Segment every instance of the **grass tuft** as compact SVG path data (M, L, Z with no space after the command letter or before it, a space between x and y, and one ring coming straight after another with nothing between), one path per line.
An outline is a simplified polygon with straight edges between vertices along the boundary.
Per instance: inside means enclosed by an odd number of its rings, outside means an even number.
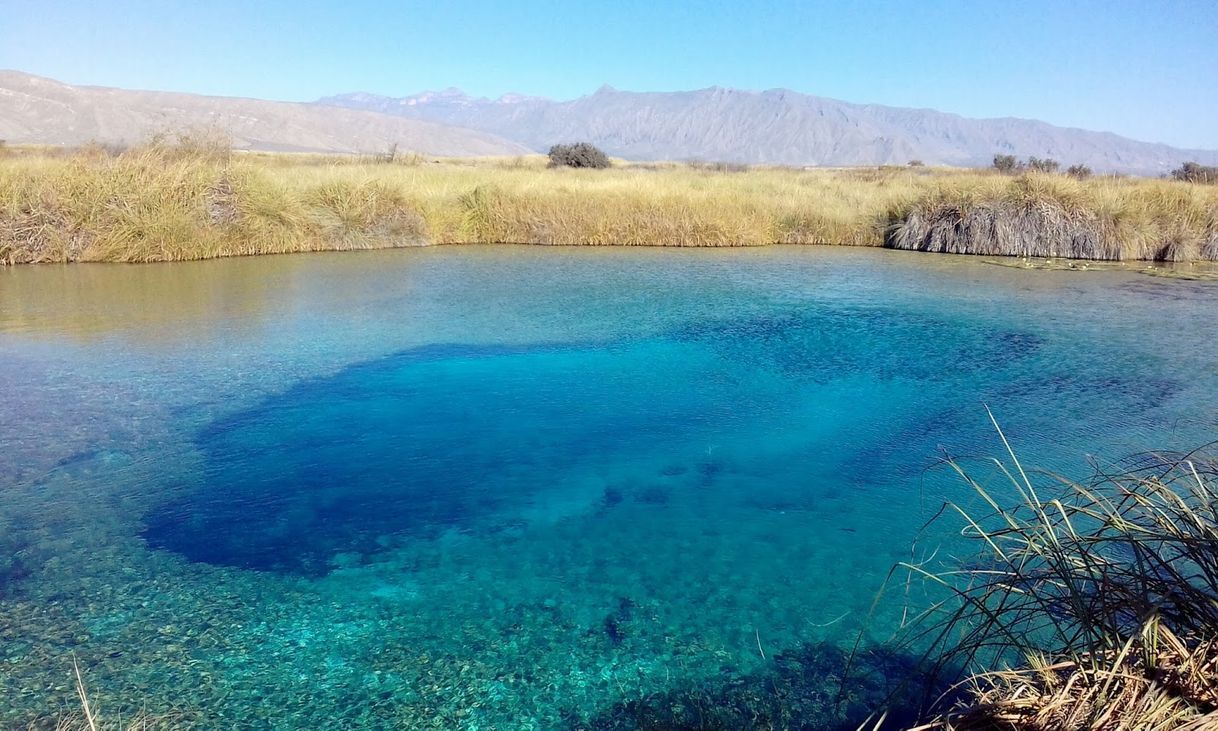
M73 653L72 665L74 684L79 706L76 711L62 716L57 719L53 728L57 731L146 731L150 728L174 728L181 727L170 716L154 717L142 711L126 721L119 717L112 720L106 719L101 715L92 700L76 657Z
M964 668L972 673L965 698L922 729L1038 729L1218 729L1218 462L1199 454L1146 454L1114 473L1099 473L1086 484L1053 477L1047 486L1033 483L1011 450L1008 461L993 461L1004 483L994 489L978 483L960 463L948 462L978 495L985 512L950 505L981 550L976 560L937 571L924 564L905 563L905 568L948 594L924 615L912 640L930 648L939 669ZM1020 496L1013 507L1002 500L1004 492ZM991 670L1009 664L1015 669Z
M891 213L887 245L894 248L945 253L963 253L1005 256L1110 260L1189 261L1217 259L1218 247L1213 244L1218 226L1218 197L1209 189L1164 180L1082 179L1046 174L1029 173L1012 178L996 177L970 185L949 178L932 190Z

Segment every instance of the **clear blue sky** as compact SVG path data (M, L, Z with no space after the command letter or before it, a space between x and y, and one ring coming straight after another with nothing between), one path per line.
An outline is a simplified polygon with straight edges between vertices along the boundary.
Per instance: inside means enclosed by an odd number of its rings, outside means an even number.
M598 7L588 2L310 2L306 0L213 0L187 3L168 0L0 0L0 68L14 68L74 83L298 100L355 90L397 95L452 86L490 97L509 91L571 99L607 83L626 90L683 90L718 85L749 89L781 87L851 101L934 108L976 117L1020 116L1190 147L1218 148L1218 0L973 2L843 3L730 1L678 3L626 0Z

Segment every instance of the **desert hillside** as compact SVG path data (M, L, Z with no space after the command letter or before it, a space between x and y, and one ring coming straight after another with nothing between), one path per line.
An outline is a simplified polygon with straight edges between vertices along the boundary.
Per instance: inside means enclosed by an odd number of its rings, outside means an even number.
M138 143L157 131L195 127L215 127L230 134L237 148L268 151L353 152L382 152L395 143L400 150L447 156L515 155L526 152L527 148L489 133L458 128L441 123L410 119L370 111L251 99L69 85L16 71L0 71L0 139L13 143L76 145L92 141L108 143Z

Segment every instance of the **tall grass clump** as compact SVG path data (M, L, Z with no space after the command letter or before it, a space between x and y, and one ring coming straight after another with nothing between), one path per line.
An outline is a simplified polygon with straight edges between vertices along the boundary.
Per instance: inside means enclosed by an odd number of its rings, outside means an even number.
M581 188L548 190L507 190L500 186L482 184L460 198L460 204L464 213L463 239L489 243L526 243L547 245L688 246L754 246L774 243L775 239L770 218L764 210L714 194L690 194L658 192L654 195L641 195L626 189L601 188L595 195L584 195Z
M0 260L11 263L93 260L157 260L180 258L174 249L183 244L206 251L214 245L212 232L198 225L205 221L208 191L220 183L220 175L213 165L171 155L155 144L111 158L86 149L65 160L30 158L13 161L0 176Z
M972 673L964 698L922 729L1041 731L1075 729L1218 729L1218 462L1201 454L1152 454L1136 459L1117 472L1099 473L1087 483L1052 477L1047 484L1036 484L1010 450L1008 462L995 460L999 485L982 485L958 462L949 462L980 498L981 511L950 505L980 550L975 560L937 570L923 562L904 566L948 594L922 617L916 640L932 648L940 668L965 668ZM1004 495L1019 496L1010 505Z
M0 264L84 261L146 262L198 259L222 256L381 247L420 243L425 234L421 217L412 207L404 191L373 179L301 189L277 168L234 154L225 138L207 131L154 136L148 143L114 153L89 145L66 157L24 156L0 164Z
M322 225L324 238L346 244L341 248L359 248L374 247L384 240L393 240L403 244L424 244L426 230L422 217L402 190L375 179L365 179L350 183L329 183L307 192L306 200Z
M1189 261L1218 258L1218 194L1206 189L1153 180L1079 179L1041 173L1027 173L1014 177L975 181L967 186L948 178L903 208L893 211L885 241L888 247L929 252L1103 260Z

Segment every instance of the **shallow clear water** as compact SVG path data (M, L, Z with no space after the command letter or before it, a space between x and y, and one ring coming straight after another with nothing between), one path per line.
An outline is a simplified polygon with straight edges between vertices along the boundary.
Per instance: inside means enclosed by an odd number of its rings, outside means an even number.
M876 643L893 634L905 597L890 598L868 622L868 608L893 563L907 558L923 524L948 499L970 502L964 485L936 465L941 456L999 456L1002 448L983 408L988 405L1025 461L1078 477L1142 449L1187 449L1213 439L1218 415L1218 287L1124 273L1016 271L972 259L833 249L693 251L469 247L216 261L177 265L0 269L0 383L0 726L52 720L73 702L73 652L103 713L146 709L180 725L264 727L635 728L669 715L747 702L814 719L826 713L826 677L862 627ZM968 555L950 524L940 522L919 539L918 550Z

